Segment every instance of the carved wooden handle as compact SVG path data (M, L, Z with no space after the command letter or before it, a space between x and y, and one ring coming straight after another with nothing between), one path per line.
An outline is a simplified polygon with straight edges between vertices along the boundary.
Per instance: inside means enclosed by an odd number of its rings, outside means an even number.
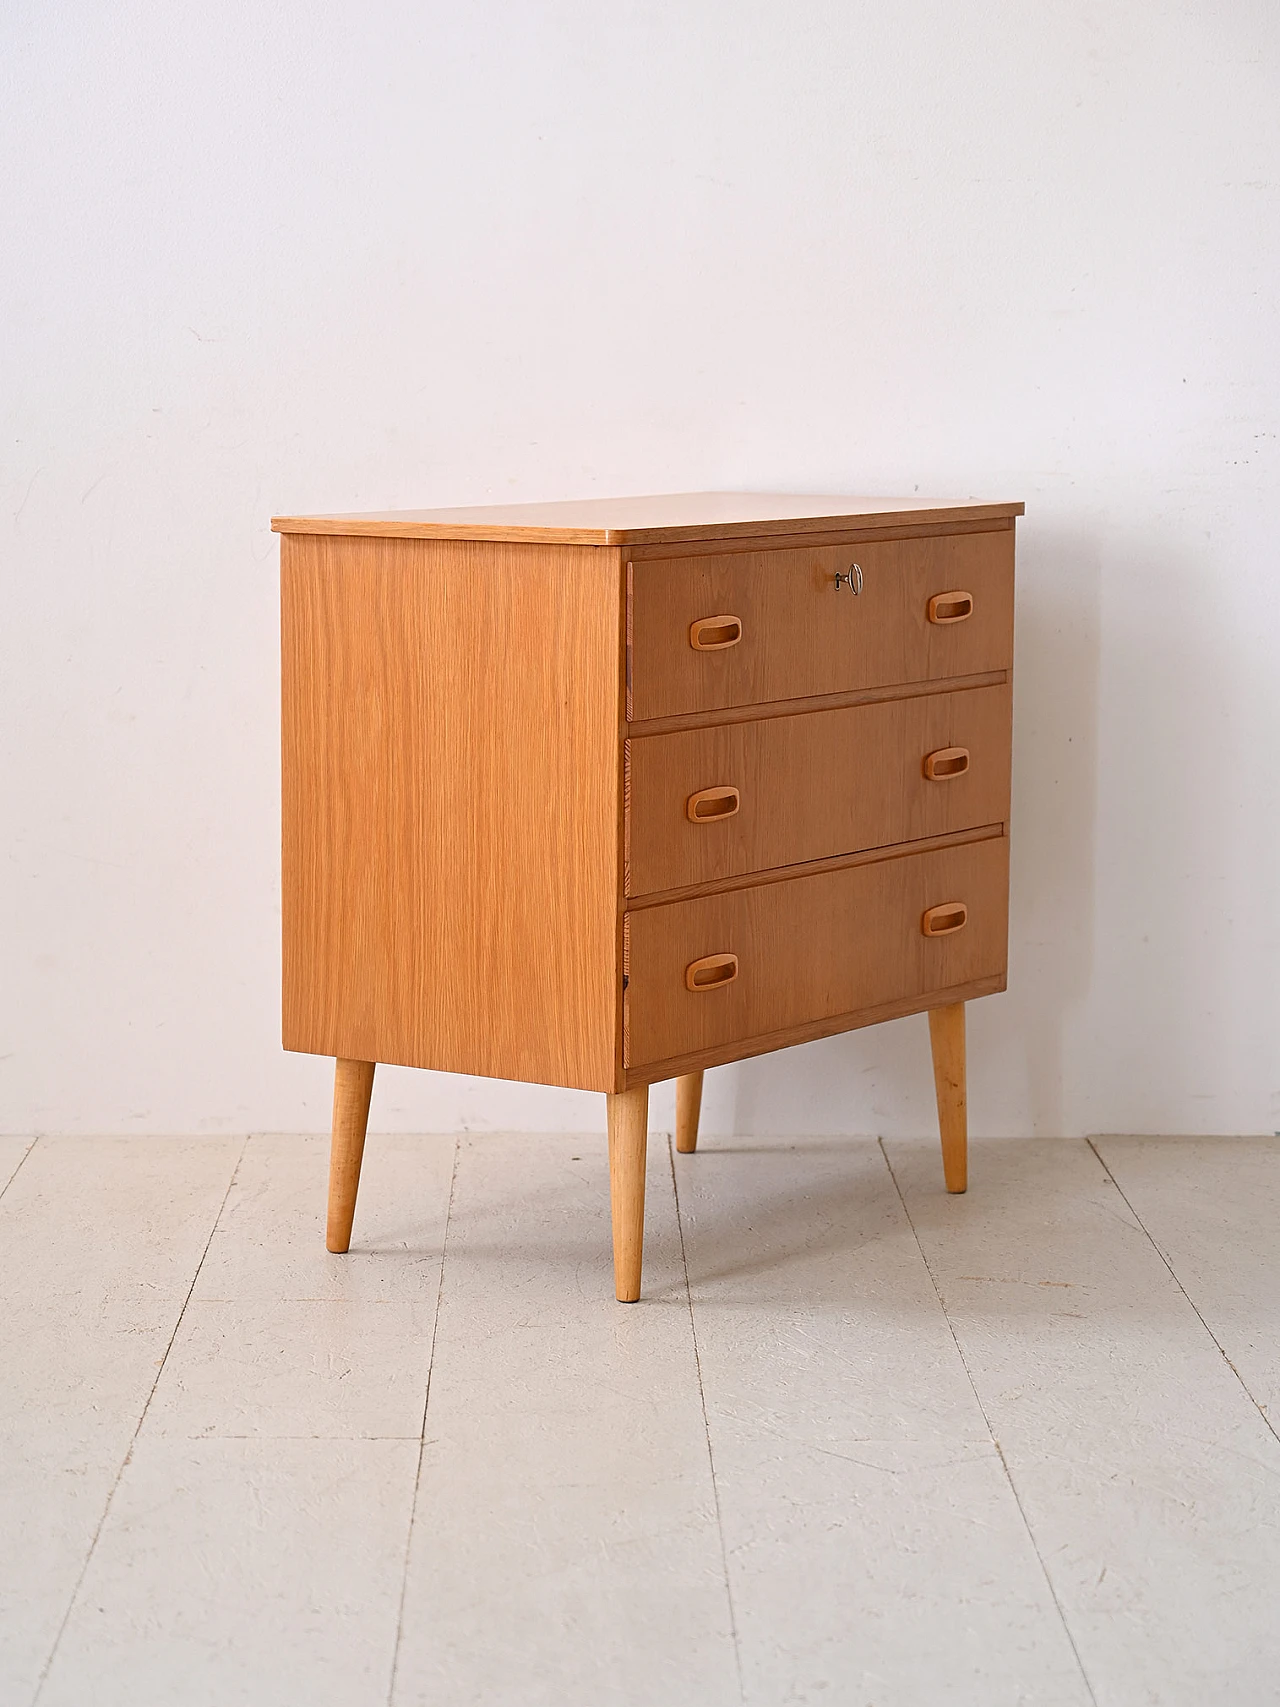
M928 620L932 623L942 625L963 621L973 613L974 605L973 595L966 591L955 590L934 595L929 599L927 609Z
M930 780L946 780L966 773L970 765L970 754L968 749L961 747L948 747L930 753L924 758L923 771L925 777Z
M701 619L691 625L689 638L691 647L698 650L720 650L736 645L741 640L743 629L741 619L731 614L724 614Z
M925 911L921 920L921 931L927 937L937 937L955 933L967 924L967 905L962 902L951 902L933 906Z
M738 957L731 953L722 953L703 957L686 966L685 979L687 989L693 992L700 992L722 987L732 982L738 976Z
M740 807L739 791L736 787L724 786L699 791L690 796L686 803L686 814L690 822L697 824L711 822L729 817L737 813Z

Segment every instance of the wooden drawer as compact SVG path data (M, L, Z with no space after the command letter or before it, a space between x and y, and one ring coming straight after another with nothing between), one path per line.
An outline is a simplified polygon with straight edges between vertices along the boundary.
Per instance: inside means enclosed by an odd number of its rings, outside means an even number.
M823 547L714 554L633 562L630 569L630 718L639 720L1009 669L1012 661L1014 533L1009 530ZM972 611L958 620L930 620L930 600L951 592L971 594ZM861 593L835 581L856 563L861 571ZM702 648L693 645L693 625L724 617L701 632ZM946 606L934 616L955 615Z
M1003 685L642 737L628 742L628 894L640 895L1007 821L1009 804L1011 689Z
M702 898L630 911L625 1064L638 1067L679 1058L1004 975L1006 969L1008 840L1003 837L770 883ZM686 986L690 966L720 956L737 956L733 980L693 991ZM949 935L926 936L921 923L927 909L960 902L968 909L966 923ZM705 975L714 980L730 969L712 965Z

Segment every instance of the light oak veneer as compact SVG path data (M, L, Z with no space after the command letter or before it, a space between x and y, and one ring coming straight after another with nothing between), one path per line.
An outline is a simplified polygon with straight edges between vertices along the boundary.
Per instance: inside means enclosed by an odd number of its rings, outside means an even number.
M883 1002L925 998L929 993L1004 975L1007 931L1008 841L999 838L851 867L638 911L629 916L628 1066L650 1064L744 1042L809 1022L824 1022ZM736 954L738 975L725 988L691 991L686 987L684 968L697 957ZM931 939L920 928L930 907L963 900L969 911L965 928Z
M621 998L618 874L621 577L618 553L563 546L291 535L282 550L284 1040L286 1049L609 1091L618 1088L618 1015Z
M628 894L636 896L970 829L1004 820L1010 795L1010 688L1003 685L631 739L628 743ZM931 778L927 768L934 755L955 750L968 754L963 772ZM711 797L707 816L690 817L688 802L732 789L737 800L723 816Z
M1008 669L1011 661L1014 533L1007 527L999 531L805 548L770 549L657 560L632 565L630 718L644 720L798 697L830 694ZM720 650L704 654L689 643L690 629L711 616L740 623L740 640ZM930 597L953 589L969 592L976 603L968 620L940 623L928 619ZM863 573L861 595L834 583L856 563Z
M944 503L920 500L777 494L695 493L517 504L472 508L275 517L271 527L281 533L492 540L516 542L598 545L642 545L697 540L901 526L905 516L918 525L1005 521L1024 513L1022 503L981 504L970 501Z
M677 1077L677 1149L694 1153L705 1067L912 1012L929 1011L947 1187L965 1188L964 1001L1005 987L1014 524L1022 505L739 494L698 494L483 509L281 519L284 1043L336 1058L329 1247L348 1249L376 1061L594 1089L607 1093L617 1297L640 1296L647 1085Z

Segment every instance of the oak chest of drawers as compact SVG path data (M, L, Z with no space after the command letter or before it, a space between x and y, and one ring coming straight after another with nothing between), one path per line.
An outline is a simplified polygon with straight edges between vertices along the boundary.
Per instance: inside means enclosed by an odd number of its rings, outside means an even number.
M639 1297L648 1084L677 1078L678 1149L694 1150L704 1068L912 1012L929 1010L947 1186L965 1186L964 1001L1005 987L1015 505L739 494L707 494L470 510L275 519L282 541L284 1047L336 1058L328 1247L348 1249L376 1061L599 1090L607 1094L617 1297Z

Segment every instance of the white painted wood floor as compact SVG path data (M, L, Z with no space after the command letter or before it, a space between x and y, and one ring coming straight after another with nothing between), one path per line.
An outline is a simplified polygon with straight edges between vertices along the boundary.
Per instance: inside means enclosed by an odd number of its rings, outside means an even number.
M630 1308L612 1302L603 1137L371 1138L351 1255L323 1251L324 1141L292 1138L1 1140L0 1701L7 1707L382 1706L634 1707L1159 1704L1280 1703L1280 1277L1280 1143L1270 1140L1022 1141L974 1144L968 1197L946 1197L936 1142L707 1140L692 1158L651 1139L645 1298Z

